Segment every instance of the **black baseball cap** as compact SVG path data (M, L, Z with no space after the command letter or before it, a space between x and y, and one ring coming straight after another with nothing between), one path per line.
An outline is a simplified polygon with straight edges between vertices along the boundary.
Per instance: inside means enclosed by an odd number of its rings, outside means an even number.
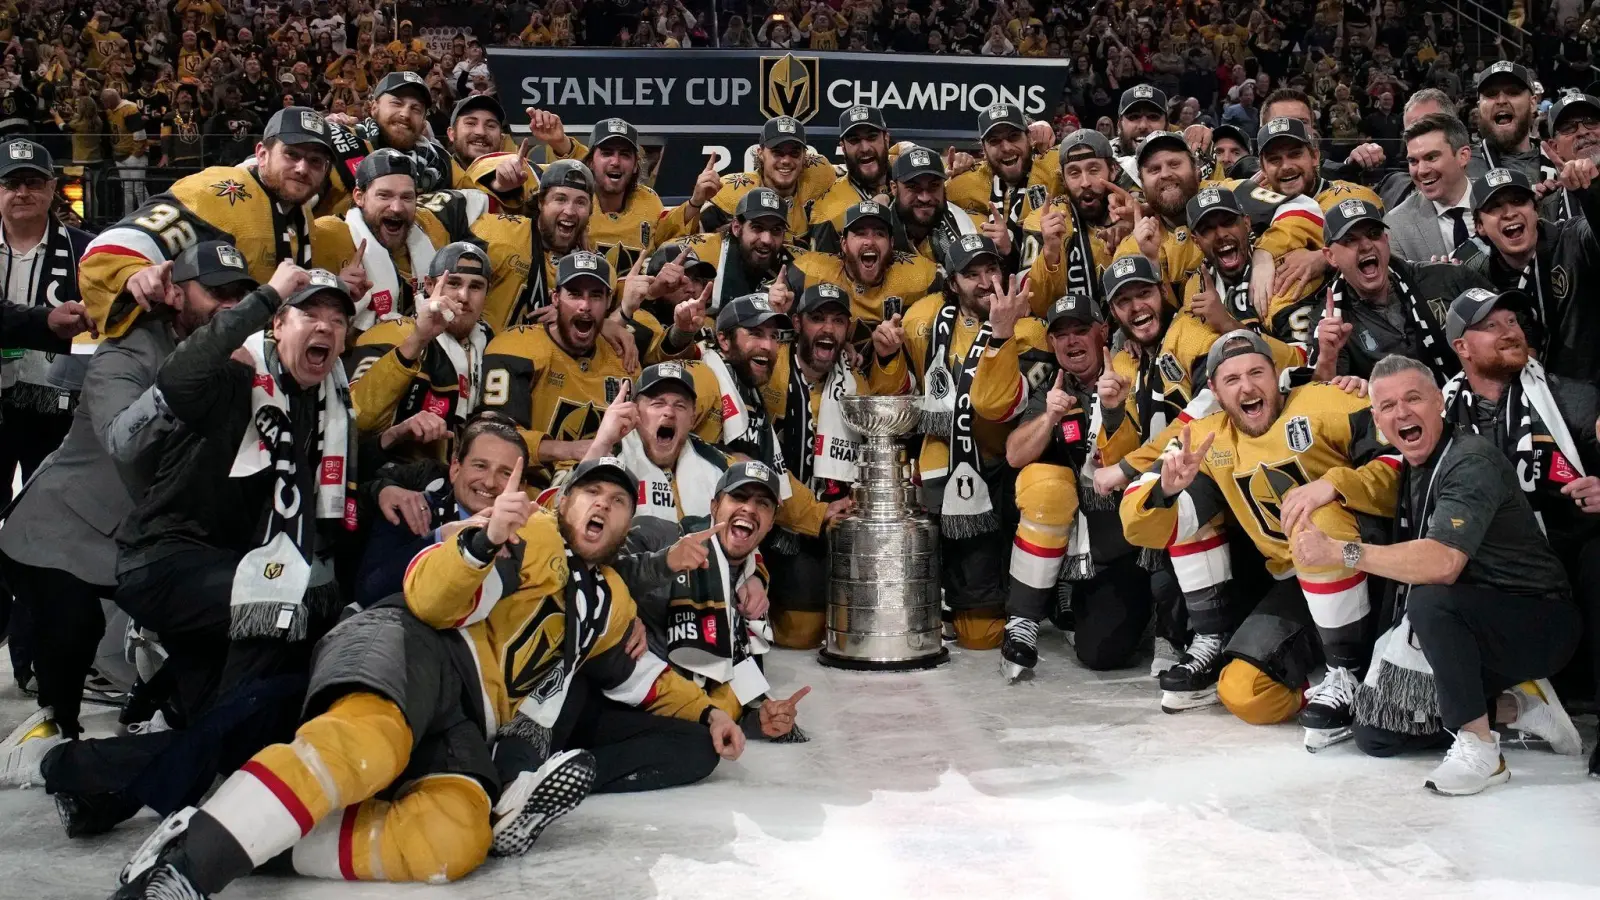
M17 138L0 143L0 179L19 172L32 171L49 178L54 177L53 160L47 149L42 145L27 139Z
M1144 284L1161 285L1161 278L1154 265L1149 259L1141 254L1132 254L1117 258L1105 269L1102 278L1102 285L1108 302L1114 300L1120 290L1129 284Z
M1552 105L1548 113L1548 119L1552 132L1559 125L1562 117L1568 110L1576 108L1587 107L1591 113L1600 115L1600 98L1587 94L1575 91L1568 91L1560 96Z
M410 154L389 148L381 148L374 151L362 159L354 172L355 186L364 190L379 178L391 175L401 175L416 179L416 166L414 158Z
M1492 79L1503 77L1510 78L1520 83L1525 89L1532 91L1536 83L1536 79L1529 69L1519 64L1505 60L1500 60L1489 66L1476 76L1474 80L1474 90L1481 93L1485 85Z
M1218 338L1208 351L1206 369L1208 381L1213 378L1220 365L1227 360L1240 356L1254 354L1263 356L1275 364L1272 350L1261 335L1248 329L1237 329Z
M1208 187L1199 191L1186 204L1186 221L1191 230L1196 229L1204 218L1214 213L1223 212L1238 216L1244 214L1241 204L1233 191L1227 188Z
M706 280L710 280L716 277L717 271L715 265L701 258L690 248L681 244L664 244L657 249L646 264L645 274L652 277L656 276L670 263L676 260L687 274L696 275Z
M373 98L377 99L389 94L411 91L419 97L425 105L431 104L431 94L424 79L416 73L408 70L401 70L389 73L380 80L373 91Z
M645 368L639 376L633 394L640 397L652 395L658 387L665 385L677 387L686 392L691 399L697 395L692 374L681 361L665 361Z
M283 301L284 305L293 306L305 305L315 298L325 295L335 296L348 316L354 316L356 312L355 304L345 284L333 273L325 269L315 268L307 271L310 279L307 285L291 296Z
M1263 153L1271 142L1284 139L1290 139L1315 148L1315 144L1304 122L1290 117L1277 117L1264 124L1258 132L1256 145L1258 153Z
M1223 124L1212 130L1212 141L1213 147L1218 140L1231 139L1237 142L1249 154L1252 150L1252 144L1250 139L1243 129L1231 124Z
M950 244L947 253L948 270L951 274L965 271L974 261L985 255L993 257L998 263L1002 258L993 240L982 234L964 234Z
M1072 159L1081 159L1098 158L1111 161L1115 155L1109 139L1093 128L1081 128L1065 136L1059 147L1059 159L1063 164ZM1086 150L1088 155L1083 155Z
M785 330L792 330L793 326L792 321L788 315L773 310L767 295L763 292L738 296L723 307L717 315L716 328L718 332L730 332L739 327L754 328L770 322Z
M1060 321L1073 321L1092 325L1103 321L1098 305L1088 293L1072 292L1057 299L1051 306L1046 315L1047 330Z
M768 120L763 126L760 144L761 148L772 148L787 143L795 142L805 147L808 141L804 125L792 116L779 116Z
M768 491L775 502L780 500L782 483L779 475L773 468L758 460L748 460L733 464L724 472L717 484L714 494L721 495L747 485L757 485Z
M1531 183L1525 174L1518 170L1505 168L1496 168L1489 171L1483 176L1472 181L1471 190L1472 211L1478 211L1499 193L1510 190L1516 190L1524 192L1531 196L1535 196Z
M559 187L565 187L583 191L592 195L594 191L594 182L592 173L584 163L578 160L561 159L544 166L539 178L539 190L543 192Z
M1187 143L1182 135L1175 132L1165 131L1155 131L1143 138L1138 144L1135 155L1137 165L1141 165L1148 155L1160 149L1173 149L1187 153L1191 152Z
M920 146L913 146L900 153L892 164L892 176L894 181L902 183L908 182L920 176L930 174L938 176L942 180L948 177L941 156L928 148Z
M851 309L851 298L837 285L825 281L806 288L800 298L795 312L800 315L813 311L831 303L841 306L848 315Z
M1352 227L1363 221L1374 221L1386 227L1382 211L1372 203L1358 198L1349 198L1335 205L1325 216L1324 233L1325 243L1330 244L1342 240Z
M1458 296L1451 304L1446 315L1445 327L1447 339L1452 342L1462 337L1465 331L1480 323L1497 307L1508 307L1526 309L1532 309L1532 298L1521 290L1510 290L1498 293L1482 288L1470 288Z
M263 130L263 140L275 139L284 144L295 145L312 143L317 144L332 153L332 145L329 125L322 114L308 107L291 106L281 109L272 115Z
M562 489L563 494L575 486L592 481L607 481L625 489L636 506L638 501L638 482L628 470L620 458L609 456L585 459L573 468Z
M194 281L209 287L244 282L253 287L259 283L251 276L245 256L233 244L223 241L205 241L187 248L174 259L170 275L173 284Z
M848 108L840 114L839 123L839 134L842 138L855 128L862 127L868 127L883 131L888 130L881 110L876 107L863 105L856 105Z
M866 220L876 220L882 223L885 228L891 228L890 213L888 208L874 200L863 200L849 208L844 215L842 230L846 233L853 229L856 224Z
M1119 118L1126 115L1132 108L1142 105L1148 105L1155 109L1164 117L1167 113L1167 98L1164 92L1148 84L1141 84L1127 89L1121 96L1118 114Z
M597 121L591 130L590 141L590 148L596 148L606 141L619 140L628 143L636 153L640 150L637 130L630 123L620 118L612 117Z
M983 139L994 129L1001 126L1011 126L1026 133L1029 121L1020 106L1004 103L992 106L980 113L978 124L979 138Z
M775 218L787 223L788 219L788 204L775 190L765 187L757 187L747 192L739 201L736 207L736 217L743 221L752 221L763 218Z
M612 273L610 265L604 256L588 250L575 250L565 256L561 257L556 266L556 286L560 287L577 278L586 277L598 279L609 288L612 283Z
M430 277L436 278L453 273L489 276L491 267L487 252L476 244L466 241L458 241L446 245L435 253L431 260L426 273Z
M452 112L450 120L452 125L464 114L474 111L487 111L493 114L498 122L503 125L505 121L505 114L503 106L491 95L485 94L477 94L462 98L457 102Z

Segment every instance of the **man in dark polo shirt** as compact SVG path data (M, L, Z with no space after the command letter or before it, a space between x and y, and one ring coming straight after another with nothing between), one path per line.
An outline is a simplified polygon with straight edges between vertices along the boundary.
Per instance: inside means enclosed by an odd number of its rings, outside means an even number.
M1291 539L1298 565L1344 565L1393 581L1397 589L1387 623L1395 626L1380 639L1356 704L1358 745L1374 756L1447 745L1447 735L1436 727L1456 733L1443 762L1428 776L1426 787L1443 795L1469 795L1510 779L1492 720L1548 740L1557 753L1581 752L1582 740L1545 679L1565 665L1574 651L1581 622L1561 563L1547 543L1511 463L1491 440L1449 424L1443 416L1444 400L1427 365L1407 357L1389 356L1375 365L1370 385L1375 421L1404 457L1393 544L1383 545L1336 541L1309 525ZM1527 691L1519 685L1538 679Z

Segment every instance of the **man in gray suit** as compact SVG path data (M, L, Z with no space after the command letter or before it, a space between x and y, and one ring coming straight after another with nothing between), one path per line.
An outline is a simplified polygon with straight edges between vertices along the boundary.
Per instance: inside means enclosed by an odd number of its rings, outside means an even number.
M1384 217L1394 254L1405 260L1420 262L1448 255L1475 235L1467 167L1471 158L1470 136L1459 118L1447 113L1432 113L1422 117L1406 129L1404 138L1412 179L1417 189Z
M153 479L163 441L177 426L154 387L158 369L182 339L255 287L242 253L228 243L214 241L194 245L170 263L163 308L141 318L125 335L102 343L89 362L80 401L66 439L27 484L0 529L0 566L19 603L26 604L34 618L40 710L0 745L0 784L14 783L37 767L22 764L62 740L80 735L79 710L84 681L106 626L100 600L113 596L118 548L111 536Z

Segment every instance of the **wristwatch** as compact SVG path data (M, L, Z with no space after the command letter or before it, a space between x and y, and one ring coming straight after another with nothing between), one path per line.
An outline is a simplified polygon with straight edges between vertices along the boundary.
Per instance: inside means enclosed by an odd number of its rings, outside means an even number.
M1344 564L1348 568L1354 569L1358 567L1363 555L1362 543L1351 541L1342 544L1342 556Z

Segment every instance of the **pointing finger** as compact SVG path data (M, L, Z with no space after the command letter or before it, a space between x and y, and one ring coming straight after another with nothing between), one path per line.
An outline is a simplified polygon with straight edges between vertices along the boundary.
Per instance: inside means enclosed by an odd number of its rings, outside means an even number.
M522 142L519 149L518 155L519 161L526 161L529 157L532 151L533 143L531 138L525 138Z
M519 456L513 465L512 470L507 479L506 484L502 492L502 496L509 496L522 491L521 485L524 466L523 459Z
M686 537L692 540L697 540L703 542L708 541L726 531L729 524L725 521L715 525L711 528L698 532L692 533Z
M1327 289L1326 306L1326 317L1331 318L1336 317L1337 313L1333 290L1331 286Z
M354 262L358 264L364 262L368 242L366 238L363 238L359 246L357 247Z
M1103 365L1104 372L1108 374L1114 374L1113 363L1113 356L1110 347L1102 347Z
M1199 448L1196 449L1195 455L1199 457L1204 457L1212 446L1216 437L1216 432L1213 431L1206 436Z
M803 686L790 698L785 702L792 706L809 694L812 690L810 686Z
M708 155L707 161L705 169L706 172L715 173L716 167L717 155L713 153Z
M1064 389L1065 385L1064 381L1065 375L1065 370L1058 370L1058 372L1054 383L1054 387L1059 390Z

